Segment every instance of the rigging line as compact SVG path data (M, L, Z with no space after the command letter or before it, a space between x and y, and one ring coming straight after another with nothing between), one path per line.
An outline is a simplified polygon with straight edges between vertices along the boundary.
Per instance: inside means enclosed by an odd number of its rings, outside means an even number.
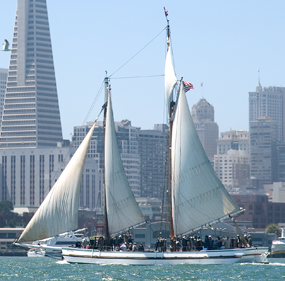
M120 67L114 72L108 77L110 78L112 76L127 64L135 57L141 52L161 34L167 27L164 27L162 31L161 31L151 40L141 49L127 61Z
M155 75L141 76L134 76L124 77L120 77L110 78L113 79L124 79L139 78L149 78L158 77L162 77L166 75L162 74L159 74L161 75Z
M101 85L94 99L88 112L82 124L83 125L84 125L89 117L89 116L95 105L102 91L104 83L104 80L103 80Z

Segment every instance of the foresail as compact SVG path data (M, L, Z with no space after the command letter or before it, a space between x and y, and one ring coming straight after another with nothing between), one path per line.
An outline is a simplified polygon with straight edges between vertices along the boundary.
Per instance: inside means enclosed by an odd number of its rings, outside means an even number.
M94 123L79 147L58 179L25 229L19 239L18 242L34 241L57 235L66 231L74 230L78 228L79 194L82 175L86 157L92 135L96 124Z
M109 230L110 234L114 234L144 222L144 218L132 192L125 174L118 148L115 129L112 106L110 93L109 91L108 95L105 134L105 178L106 200L106 204Z
M167 107L167 108L169 112L170 106L170 104L173 99L173 91L174 87L177 82L177 80L173 67L171 55L171 49L170 46L167 52L165 64L165 95Z
M174 230L175 235L181 235L201 226L239 210L239 208L216 175L208 159L197 134L190 112L185 94L184 86L181 84L173 123L172 134L172 145L171 149L172 157L172 210Z

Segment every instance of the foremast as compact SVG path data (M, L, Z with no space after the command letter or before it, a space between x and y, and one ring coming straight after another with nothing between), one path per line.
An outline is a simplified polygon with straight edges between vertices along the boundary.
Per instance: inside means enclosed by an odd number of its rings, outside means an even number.
M128 181L124 168L116 137L116 127L113 113L111 95L111 89L108 76L105 79L105 93L104 114L104 200L104 218L105 236L106 244L109 243L110 236L115 236L139 225L145 223L144 217L136 201Z

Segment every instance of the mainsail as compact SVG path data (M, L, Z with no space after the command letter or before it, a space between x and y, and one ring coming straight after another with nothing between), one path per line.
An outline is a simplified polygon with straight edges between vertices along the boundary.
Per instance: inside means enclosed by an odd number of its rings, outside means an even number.
M25 242L38 240L57 235L66 231L74 230L78 228L78 220L79 198L80 187L83 170L87 153L95 126L95 121L88 133L62 173L50 191L18 240L18 242Z
M125 174L119 151L117 143L113 113L110 91L108 87L108 96L107 109L105 124L105 182L106 202L106 206L108 226L108 230L111 235L126 230L131 227L141 224L145 222L144 218L132 192Z
M187 101L184 88L183 81L181 81L179 94L175 109L172 131L171 162L172 176L171 174L172 186L172 210L174 234L179 235L185 234L196 228L209 223L239 210L238 206L232 198L216 175L208 159L197 134L191 115Z

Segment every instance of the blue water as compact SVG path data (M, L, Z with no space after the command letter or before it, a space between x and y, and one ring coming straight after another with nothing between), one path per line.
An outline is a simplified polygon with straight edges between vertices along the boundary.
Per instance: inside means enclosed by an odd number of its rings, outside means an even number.
M196 265L156 266L135 266L113 265L82 265L70 264L49 258L8 257L0 257L0 280L277 280L285 278L285 259L269 259L269 264L245 264L223 265Z

